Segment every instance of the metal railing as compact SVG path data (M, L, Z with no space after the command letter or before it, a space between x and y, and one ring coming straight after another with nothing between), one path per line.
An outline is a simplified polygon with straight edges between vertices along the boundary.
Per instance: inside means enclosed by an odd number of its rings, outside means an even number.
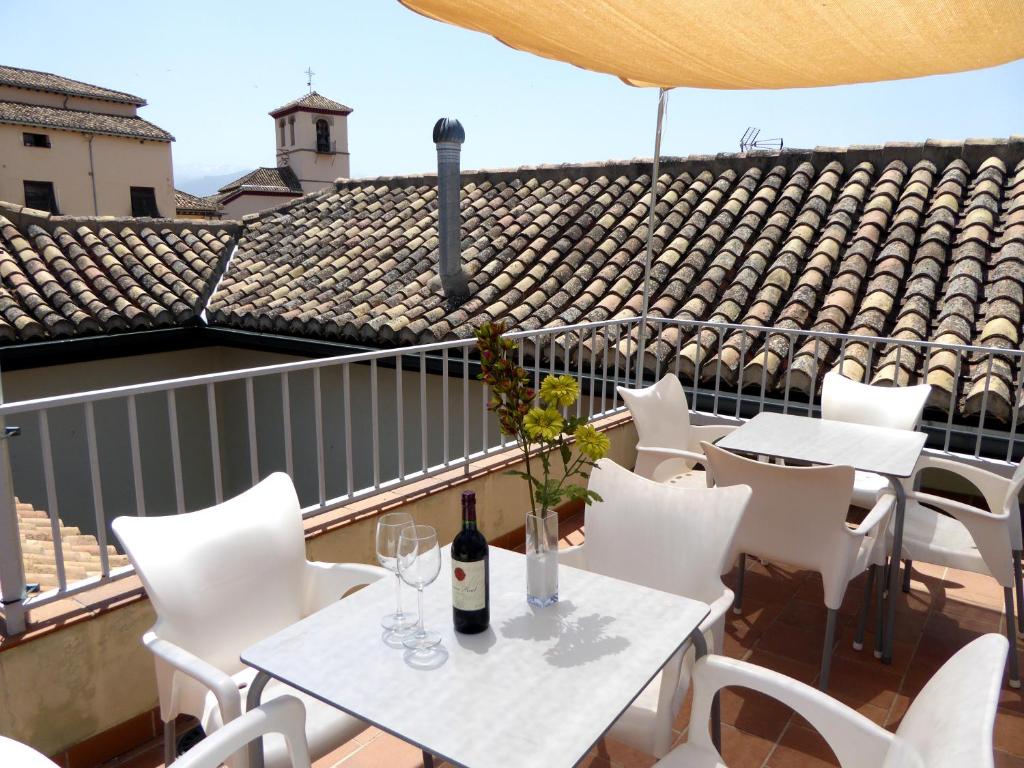
M361 498L460 467L508 447L487 407L488 389L480 382L473 338L411 347L367 352L2 404L0 423L20 427L19 437L0 441L0 592L9 633L17 631L27 609L129 574L130 567L110 567L110 521L120 514L150 515L178 513L219 503L279 469L294 477L305 517L332 510ZM1022 351L772 327L649 318L639 353L640 320L627 318L509 333L519 344L519 363L531 373L536 386L548 372L575 376L582 388L575 415L597 418L621 410L614 388L648 383L671 371L683 381L692 409L710 419L742 419L764 410L814 415L820 412L820 376L834 368L869 382L902 385L928 381L936 384L922 424L934 448L1007 463L1019 455L1017 394L1022 387ZM14 496L49 512L54 552L55 586L26 597ZM60 532L61 520L95 536L99 551L99 572L85 579L68 578Z

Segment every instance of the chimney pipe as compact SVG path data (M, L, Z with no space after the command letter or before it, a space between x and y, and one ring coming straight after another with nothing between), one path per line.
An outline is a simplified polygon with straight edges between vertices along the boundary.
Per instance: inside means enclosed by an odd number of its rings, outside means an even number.
M465 132L460 122L453 118L441 118L435 124L433 131L433 140L436 146L437 158L439 225L439 277L444 295L453 306L458 306L469 298L468 282L462 266L461 252L460 175L460 162L461 146L465 140Z

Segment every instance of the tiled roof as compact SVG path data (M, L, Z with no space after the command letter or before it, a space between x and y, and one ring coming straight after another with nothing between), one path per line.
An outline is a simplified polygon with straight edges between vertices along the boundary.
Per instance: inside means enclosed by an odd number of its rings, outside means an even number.
M894 145L665 160L659 180L650 316L705 320L1019 348L1021 338L1024 268L1024 138L1007 141ZM590 166L545 167L463 174L462 244L472 297L455 310L446 304L435 281L437 239L436 178L428 176L348 181L251 218L208 311L212 324L380 345L409 344L467 335L481 322L500 318L521 329L640 315L650 165L648 160ZM724 377L760 383L762 369L770 392L783 386L787 356L793 353L790 386L807 391L811 373L837 365L838 344L809 344L790 350L785 339L726 332L721 347L713 332L679 338L684 372L699 360L704 374L720 366ZM934 406L947 407L956 374L949 355L924 356L902 346L898 371L895 346L870 356L865 346L850 343L840 367L849 375L874 382L926 380L935 386ZM996 358L989 414L1008 416L1017 370L1004 359ZM965 414L975 411L985 372L977 360L961 369L956 402ZM664 359L675 354L676 339L670 332L647 351Z
M274 117L286 112L304 108L329 112L339 112L346 115L352 112L351 108L341 103L327 98L315 91L314 91L273 110L269 114Z
M219 190L219 199L225 199L240 191L255 191L285 194L302 193L302 187L292 168L288 166L278 167L260 167L223 186Z
M175 206L178 213L219 213L222 207L217 201L217 196L196 196L181 190L175 189Z
M37 341L178 326L195 322L215 284L237 230L237 224L202 225L189 221L116 219L108 217L82 219L43 215L0 203L0 343Z
M30 584L38 584L42 591L58 587L54 539L50 516L44 510L36 510L30 505L16 500L16 504L26 582ZM68 527L58 520L59 532L66 578L68 582L100 575L103 571L99 544L95 536L83 533L76 527ZM107 544L108 567L112 569L129 565L127 556L118 554L114 546Z
M8 101L0 101L0 123L8 123L121 136L161 141L174 141L174 136L140 117L108 114L95 112L74 110Z
M146 105L146 101L138 96L74 80L54 74L2 65L0 65L0 85L10 86L103 100L140 106Z

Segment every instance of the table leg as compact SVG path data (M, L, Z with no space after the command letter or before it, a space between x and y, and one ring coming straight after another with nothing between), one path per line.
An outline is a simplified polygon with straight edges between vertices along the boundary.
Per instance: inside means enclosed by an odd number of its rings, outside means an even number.
M423 768L433 768L434 765L433 756L432 754L424 750L422 753Z
M889 565L888 580L887 615L884 628L884 643L882 655L882 662L891 665L895 630L896 603L899 592L899 575L902 550L902 541L906 500L905 491L899 478L889 477L890 484L893 488L896 498L896 503L894 511L893 544Z
M711 717L711 732L712 742L716 749L721 753L721 727L720 704L720 695L716 693L712 702ZM691 631L690 638L695 650L695 661L709 654L708 653L707 644L703 633L699 627Z
M265 672L259 671L249 687L246 699L246 711L251 711L259 706L262 693L270 677ZM253 740L249 746L249 768L264 768L263 740L261 736Z

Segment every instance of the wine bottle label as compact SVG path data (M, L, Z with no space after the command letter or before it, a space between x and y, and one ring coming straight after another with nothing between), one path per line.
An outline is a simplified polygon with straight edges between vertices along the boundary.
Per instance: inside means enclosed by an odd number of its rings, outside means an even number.
M485 609L486 590L485 585L485 560L481 560L469 562L452 561L452 576L453 604L456 609L471 611Z

